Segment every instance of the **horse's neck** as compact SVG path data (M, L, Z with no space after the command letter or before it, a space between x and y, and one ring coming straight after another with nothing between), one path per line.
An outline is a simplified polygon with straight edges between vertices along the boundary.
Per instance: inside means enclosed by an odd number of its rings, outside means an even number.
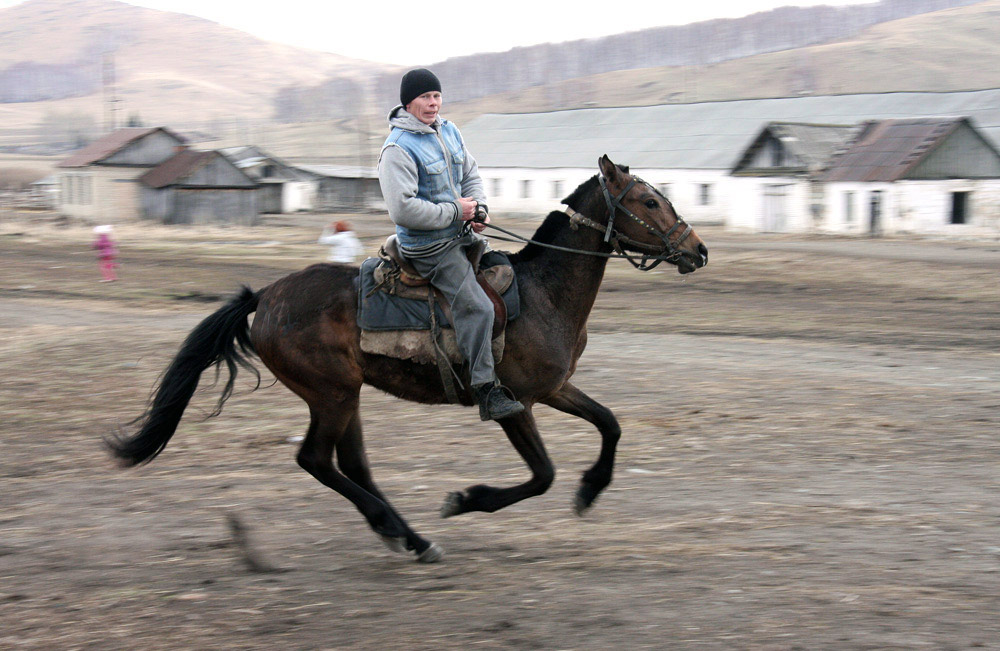
M563 320L582 328L585 324L594 303L603 278L608 258L547 248L530 262L526 271L534 288L547 296L549 305L560 314ZM574 229L566 225L550 243L555 246L581 251L597 252L605 250L599 232L583 226Z

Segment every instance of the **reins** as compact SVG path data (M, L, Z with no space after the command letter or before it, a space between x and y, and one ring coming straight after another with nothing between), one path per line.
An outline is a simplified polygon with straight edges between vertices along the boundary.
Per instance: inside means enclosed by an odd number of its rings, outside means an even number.
M498 240L512 242L522 242L560 251L606 258L626 259L636 268L643 271L651 270L661 262L675 260L684 254L677 248L690 234L693 228L677 214L675 224L665 233L647 223L626 208L621 202L625 195L639 182L651 188L649 184L633 176L629 183L619 195L612 197L608 189L604 176L598 175L605 201L610 212L607 225L595 221L579 213L567 206L563 211L569 217L571 226L575 231L581 224L604 234L603 242L611 244L616 253L607 253L559 246L528 238L487 222L485 226L511 236L511 238L493 236ZM613 227L617 209L663 240L663 247L657 247L631 239ZM668 238L683 224L686 228L674 245ZM626 247L637 250L642 257L637 262L637 258L630 255ZM663 197L667 204L673 206ZM653 189L661 197L660 193Z

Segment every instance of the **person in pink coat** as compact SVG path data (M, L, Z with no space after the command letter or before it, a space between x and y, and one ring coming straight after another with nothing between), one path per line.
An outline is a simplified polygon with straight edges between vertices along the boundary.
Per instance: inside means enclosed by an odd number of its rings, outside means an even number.
M113 228L109 225L101 225L93 229L96 237L91 246L97 252L102 278L101 282L111 282L117 280L115 269L118 265L116 261L118 253L117 246L111 235Z

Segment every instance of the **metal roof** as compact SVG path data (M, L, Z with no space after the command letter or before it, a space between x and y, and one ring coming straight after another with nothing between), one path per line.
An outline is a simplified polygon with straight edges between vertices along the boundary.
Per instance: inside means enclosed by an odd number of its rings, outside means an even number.
M261 165L273 164L279 167L281 175L277 180L286 181L308 181L309 177L298 168L287 163L275 156L254 145L246 145L218 149L217 151L242 170Z
M692 169L731 169L759 131L770 121L821 124L854 124L874 119L907 118L933 116L969 116L977 129L995 145L1000 143L1000 89L946 93L917 92L798 97L636 107L580 109L530 114L485 114L462 126L463 137L481 167L595 168L600 155L607 153L614 161L637 168Z
M177 183L190 175L213 157L219 155L213 151L203 151L184 149L138 178L140 182L151 188L163 188Z
M819 181L864 181L891 182L902 178L962 124L967 123L964 118L920 118L912 119L870 121L850 144L830 160L825 171L818 176Z
M163 127L125 127L111 132L89 144L58 164L60 168L81 167L96 163L114 154L133 142L157 131L163 131L173 137L181 143L185 142L184 138Z
M768 135L780 141L783 147L801 164L797 166L802 172L811 172L822 168L827 162L832 154L844 146L859 129L857 126L821 125L794 123L771 122L764 127L756 137L751 145L745 149L739 161L734 168L734 173L750 164L756 153L768 140Z
M377 168L328 165L314 165L300 164L295 166L298 169L319 176L335 178L361 178L374 179L378 178Z

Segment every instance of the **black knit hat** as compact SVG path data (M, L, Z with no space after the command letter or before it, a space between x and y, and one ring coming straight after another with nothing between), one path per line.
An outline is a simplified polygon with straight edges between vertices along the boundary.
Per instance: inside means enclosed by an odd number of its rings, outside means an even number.
M430 71L423 68L408 71L402 78L400 89L400 102L405 107L417 97L427 92L434 91L441 92L441 85L437 77Z

